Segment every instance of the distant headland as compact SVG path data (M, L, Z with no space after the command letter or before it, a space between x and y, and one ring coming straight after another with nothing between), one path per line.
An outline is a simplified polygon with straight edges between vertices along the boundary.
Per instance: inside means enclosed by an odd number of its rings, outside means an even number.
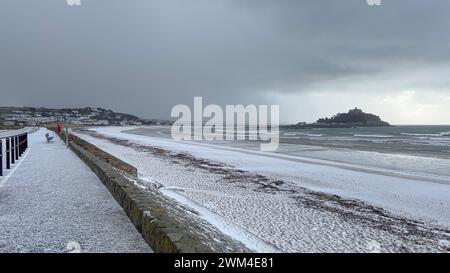
M380 117L376 115L363 112L361 109L355 108L350 110L346 113L339 113L330 118L319 118L316 122L312 123L299 122L299 123L292 125L282 126L285 128L297 129L320 128L340 128L363 127L383 127L390 126L389 122L382 121Z

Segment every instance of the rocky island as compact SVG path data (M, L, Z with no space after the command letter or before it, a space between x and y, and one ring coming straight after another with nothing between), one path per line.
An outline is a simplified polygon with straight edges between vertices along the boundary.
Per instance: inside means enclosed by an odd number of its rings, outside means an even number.
M339 128L362 127L383 127L390 126L389 122L382 121L380 117L376 115L363 112L361 109L355 108L345 113L339 113L330 118L321 118L314 123L310 123L300 122L294 125L289 125L285 127L296 129L321 128Z

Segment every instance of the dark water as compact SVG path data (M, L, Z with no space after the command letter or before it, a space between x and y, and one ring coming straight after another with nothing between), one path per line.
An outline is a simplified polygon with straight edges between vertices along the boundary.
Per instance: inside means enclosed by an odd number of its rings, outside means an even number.
M373 151L408 154L441 158L450 158L450 126L439 126L398 126L371 128L342 128L281 130L280 135L280 142L283 143L312 145Z
M392 154L400 154L438 158L445 159L450 159L450 126L439 126L398 126L366 128L352 128L298 129L280 129L280 143L284 148L283 144L293 144L288 146L295 150L295 144L302 145L308 145L332 148L342 148L360 151L371 151ZM158 126L159 127L141 128L130 131L133 133L143 135L158 137L171 138L170 127ZM215 141L220 144L244 146L259 145L258 143L254 144L246 141ZM285 148L278 152L285 152Z

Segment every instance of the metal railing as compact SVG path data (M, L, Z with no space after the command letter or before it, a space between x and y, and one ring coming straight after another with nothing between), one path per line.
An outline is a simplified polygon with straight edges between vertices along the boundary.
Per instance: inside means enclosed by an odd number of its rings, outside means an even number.
M9 171L12 167L12 165L16 163L27 149L28 147L28 133L30 133L30 128L26 128L19 130L13 131L9 131L0 133L0 176L3 176L4 170L4 160L5 162L5 169ZM3 141L5 144L5 155L3 155ZM5 160L2 158L5 157Z

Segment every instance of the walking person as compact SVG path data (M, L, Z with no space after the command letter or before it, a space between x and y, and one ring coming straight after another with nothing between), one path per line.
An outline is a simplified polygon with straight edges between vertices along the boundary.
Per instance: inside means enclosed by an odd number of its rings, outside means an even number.
M58 120L56 124L56 131L59 135L61 133L62 127L60 121Z

